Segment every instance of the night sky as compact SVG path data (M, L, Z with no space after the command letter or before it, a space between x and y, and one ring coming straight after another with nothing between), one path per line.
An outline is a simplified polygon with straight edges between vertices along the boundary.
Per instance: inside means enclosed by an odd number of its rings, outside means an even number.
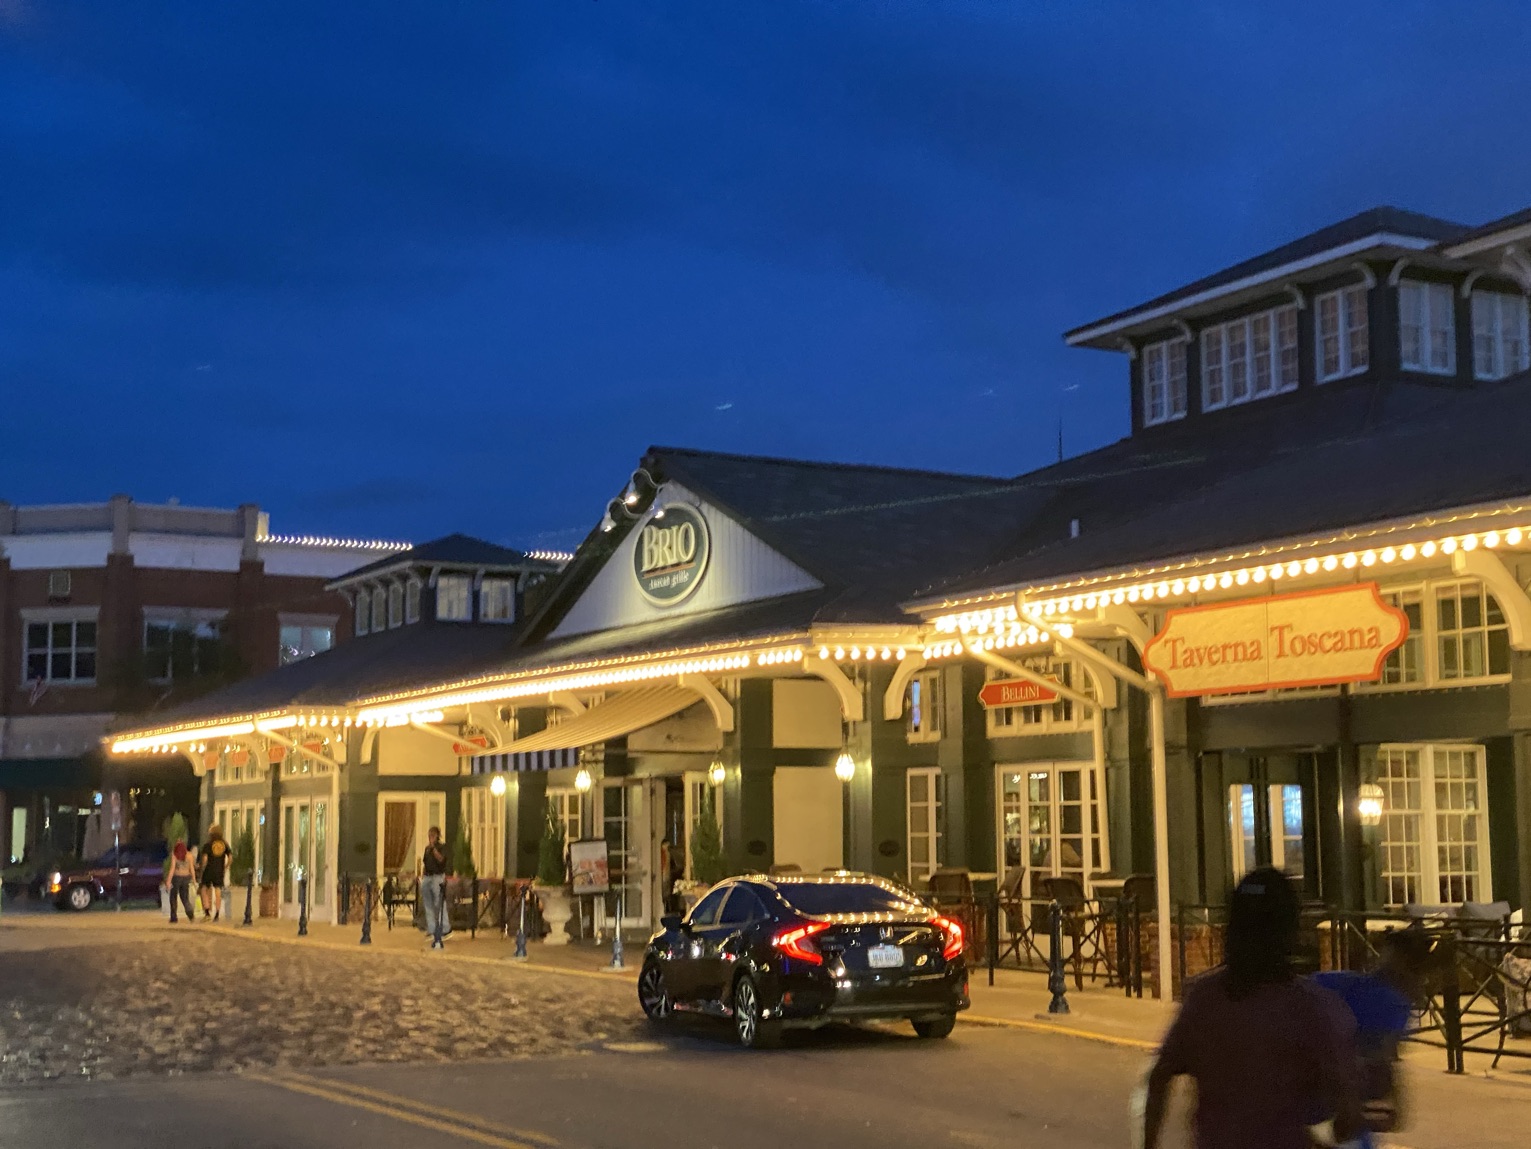
M1389 203L1476 224L1531 204L1526 87L1531 21L1525 2L1206 4L776 0L468 0L432 4L0 0L0 497L23 503L101 500L116 492L201 506L260 502L278 530L425 539L456 529L523 546L571 546L592 526L649 443L1011 475L1054 458L1060 417L1069 454L1111 441L1126 431L1125 358L1064 347L1061 332L1370 206Z

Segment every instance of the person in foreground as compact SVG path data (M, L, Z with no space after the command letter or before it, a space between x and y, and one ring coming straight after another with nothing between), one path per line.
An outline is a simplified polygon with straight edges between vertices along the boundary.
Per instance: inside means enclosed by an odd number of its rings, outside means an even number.
M1198 1089L1193 1142L1197 1149L1309 1149L1314 1143L1313 1122L1332 1120L1334 1137L1347 1142L1361 1130L1352 1041L1354 1024L1342 1002L1330 992L1294 975L1292 959L1298 936L1299 900L1289 880L1275 869L1263 868L1246 875L1230 898L1224 965L1187 984L1180 1012L1168 1032L1149 1075L1143 1114L1144 1149L1158 1149L1170 1083L1181 1074L1193 1078Z
M1371 972L1327 971L1314 974L1311 981L1341 998L1356 1023L1352 1056L1356 1059L1364 1125L1357 1142L1365 1149L1373 1147L1372 1132L1393 1132L1402 1126L1403 1093L1397 1071L1399 1044L1408 1031L1414 1010L1413 1002L1423 997L1431 960L1431 938L1419 929L1402 929L1385 932L1377 942L1377 959Z

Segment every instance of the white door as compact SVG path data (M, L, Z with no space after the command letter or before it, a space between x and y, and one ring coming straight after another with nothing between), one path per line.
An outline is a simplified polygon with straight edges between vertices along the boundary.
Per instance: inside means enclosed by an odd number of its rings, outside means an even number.
M797 864L806 874L841 868L844 862L844 784L836 776L833 767L778 767L773 774L774 857L776 865Z
M1046 877L1073 877L1089 895L1094 874L1110 868L1098 773L1091 763L1030 763L1022 765L997 767L1001 875L1019 866L1026 867L1026 896L1036 896L1035 880Z
M306 876L308 913L311 918L328 917L335 897L331 888L333 880L333 808L328 795L298 799L284 800L281 807L280 834L280 854L282 861L280 888L281 913L283 917L299 917L299 879Z
M656 862L659 842L663 834L663 779L614 779L602 781L600 796L600 828L607 843L612 896L597 900L596 928L608 930L618 906L623 930L648 930L656 921L662 901L657 895L659 878Z
M906 772L906 840L908 864L908 880L915 889L924 889L931 875L940 867L944 851L942 824L944 789L944 780L939 768L914 768Z
M1270 784L1260 789L1252 783L1236 783L1229 787L1229 831L1233 881L1237 881L1266 861L1295 879L1302 878L1305 870L1304 825L1301 786L1293 784Z

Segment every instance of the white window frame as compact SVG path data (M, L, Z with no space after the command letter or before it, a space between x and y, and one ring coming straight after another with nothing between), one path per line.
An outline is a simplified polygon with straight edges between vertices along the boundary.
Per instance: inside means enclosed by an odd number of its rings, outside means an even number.
M452 621L457 622L472 621L473 599L473 581L471 576L463 574L440 574L436 580L436 617L438 621ZM444 611L443 607L448 604L448 596L445 592L450 588L452 592L450 596L452 605L459 607L459 610Z
M1398 284L1399 342L1401 367L1406 370L1432 374L1451 375L1456 373L1455 292L1450 284L1405 279ZM1409 332L1414 329L1418 342L1418 355L1412 359L1408 345ZM1413 302L1417 302L1419 315L1417 323L1410 320ZM1443 352L1438 363L1437 351Z
M1036 877L1053 877L1071 869L1061 865L1060 850L1052 850L1053 867L1041 876L1030 866L1029 774L1046 772L1050 777L1048 806L1051 835L1055 840L1063 835L1060 813L1062 805L1060 778L1063 771L1077 771L1081 777L1082 803L1087 818L1081 836L1094 846L1097 856L1093 865L1088 857L1083 860L1081 882L1087 896L1093 896L1093 876L1111 871L1108 799L1103 770L1098 761L1078 760L997 763L994 768L995 853L1000 882L1011 868L1006 855L1006 776L1019 776L1018 789L1010 792L1019 796L1019 807L1013 812L1018 820L1021 864L1027 871L1024 889L1029 895Z
M1390 880L1415 880L1416 905L1458 905L1465 901L1480 903L1493 901L1491 844L1486 772L1486 754L1483 745L1456 743L1385 743L1377 746L1372 775L1384 791L1382 823L1377 827L1377 872L1382 902L1390 908L1411 903L1391 900ZM1478 832L1475 844L1477 865L1473 870L1447 871L1448 875L1474 880L1473 896L1451 901L1442 897L1441 849L1449 851L1458 843L1442 842L1440 830L1451 818L1476 818ZM1445 784L1449 795L1454 780L1437 776L1438 755L1472 754L1477 802L1476 809L1439 809L1439 788ZM1383 775L1383 755L1412 753L1419 755L1419 806L1395 805L1399 784ZM1411 844L1417 849L1418 867L1413 870L1393 867L1398 856ZM1401 827L1398 819L1414 818L1412 843L1408 837L1391 838L1392 833Z
M257 887L261 884L263 872L264 801L247 799L216 802L214 810L214 823L220 826L231 851L235 848L240 835L247 823L251 829L254 848L254 880ZM225 874L232 887L232 866Z
M41 679L51 686L88 686L96 683L100 668L100 629L98 608L52 607L48 608L26 608L21 611L21 683L24 687L38 678L29 671L29 655L39 651L44 654L47 673ZM67 677L53 677L53 655L67 648L54 648L53 626L64 623L71 624L71 674ZM31 625L47 625L47 646L40 648L31 647ZM78 626L81 622L95 626L94 644L84 645L79 644ZM81 653L92 656L92 673L87 676L74 674Z
M386 587L378 585L371 590L371 631L376 634L387 629L387 602L388 596Z
M586 795L573 786L549 786L546 790L546 801L555 807L557 816L564 827L566 844L580 839L584 836Z
M388 584L387 593L387 625L389 629L394 629L404 624L404 589L398 582Z
M906 738L909 743L923 743L938 742L942 735L942 710L944 705L942 675L941 669L927 669L916 673L911 679L906 692Z
M278 614L279 643L278 665L288 665L334 648L339 619L331 615L302 615ZM284 632L295 629L299 631L297 646L290 646L282 640ZM317 646L315 639L321 631L327 640L324 646Z
M1363 284L1349 286L1316 297L1314 301L1315 330L1315 373L1319 382L1327 382L1366 372L1370 365L1370 340L1367 287ZM1326 368L1326 340L1334 340L1336 366L1333 371Z
M1287 304L1204 328L1200 335L1202 396L1202 410L1213 411L1295 391L1299 383L1297 309L1294 304ZM1235 394L1235 379L1240 381L1241 393ZM1267 381L1263 389L1256 386L1261 377ZM1256 350L1262 338L1266 346Z
M420 620L420 610L422 585L419 579L411 578L407 581L405 588L405 603L404 618L405 624L414 624Z
M1186 362L1188 339L1177 338L1146 345L1141 354L1141 373L1143 426L1151 426L1184 418L1187 413L1187 373Z
M367 588L361 588L356 594L354 605L353 634L357 637L365 636L370 632L371 604L371 593Z
M1470 578L1446 578L1380 587L1382 598L1391 605L1399 605L1403 596L1417 596L1422 624L1417 630L1412 626L1403 646L1384 662L1383 680L1354 683L1351 688L1358 692L1391 692L1491 685L1509 682L1512 677L1511 669L1498 673L1488 673L1490 635L1494 632L1508 633L1508 623L1502 607L1498 606L1500 622L1489 625L1488 620L1489 601L1493 599L1492 592L1478 580ZM1448 677L1442 672L1441 639L1465 634L1482 634L1484 675ZM1439 605L1442 591L1455 591L1459 603L1463 591L1482 592L1484 603L1480 625L1442 632L1439 623ZM1413 681L1385 682L1390 667L1410 658L1416 660L1420 674Z
M1061 695L1055 701L1027 706L985 708L986 733L991 739L1087 731L1091 729L1092 717L1087 708ZM1019 660L1021 665L1089 697L1096 698L1093 674L1079 660L1052 655L1026 657ZM992 667L986 667L985 682L1008 680L1012 676Z
M941 866L946 844L942 826L945 801L945 783L943 771L937 767L919 767L906 770L906 835L905 850L907 880L918 889ZM914 859L916 838L928 842L927 861L922 870L917 869ZM917 813L914 793L916 780L924 783L926 796Z
M511 623L516 620L515 597L515 579L504 577L486 577L481 580L479 590L479 620L486 622Z
M463 825L469 833L475 866L481 878L503 878L506 843L504 818L505 796L495 796L487 785L464 787L461 793L461 816Z
M1498 380L1531 368L1531 323L1525 296L1506 292L1474 291L1471 295L1471 317L1473 328L1474 377L1481 380Z
M1284 872L1287 868L1284 801L1286 789L1294 789L1301 793L1301 785L1294 783L1270 783L1266 785L1267 796L1268 832L1271 849L1271 866ZM1230 783L1228 790L1228 821L1231 869L1234 883L1240 881L1249 870L1245 865L1245 850L1248 840L1243 825L1241 800L1244 787L1252 787L1258 783Z

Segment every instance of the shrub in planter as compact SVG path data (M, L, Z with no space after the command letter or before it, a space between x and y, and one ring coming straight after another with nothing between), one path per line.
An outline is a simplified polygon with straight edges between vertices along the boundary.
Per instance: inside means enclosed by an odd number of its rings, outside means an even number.
M690 859L693 878L708 887L728 877L729 868L724 855L715 807L715 802L712 787L703 787L702 797L690 838Z
M460 822L452 844L451 855L452 876L447 879L445 893L450 923L453 929L470 929L472 916L475 911L473 903L473 880L477 875L470 834Z
M255 846L254 837L250 827L246 826L238 833L232 847L229 876L231 885L237 887L244 887L255 869Z
M544 920L549 928L546 943L552 945L566 944L568 940L566 926L572 915L571 896L567 888L568 876L565 830L554 806L549 802L546 811L543 834L539 848L539 861L536 885Z

